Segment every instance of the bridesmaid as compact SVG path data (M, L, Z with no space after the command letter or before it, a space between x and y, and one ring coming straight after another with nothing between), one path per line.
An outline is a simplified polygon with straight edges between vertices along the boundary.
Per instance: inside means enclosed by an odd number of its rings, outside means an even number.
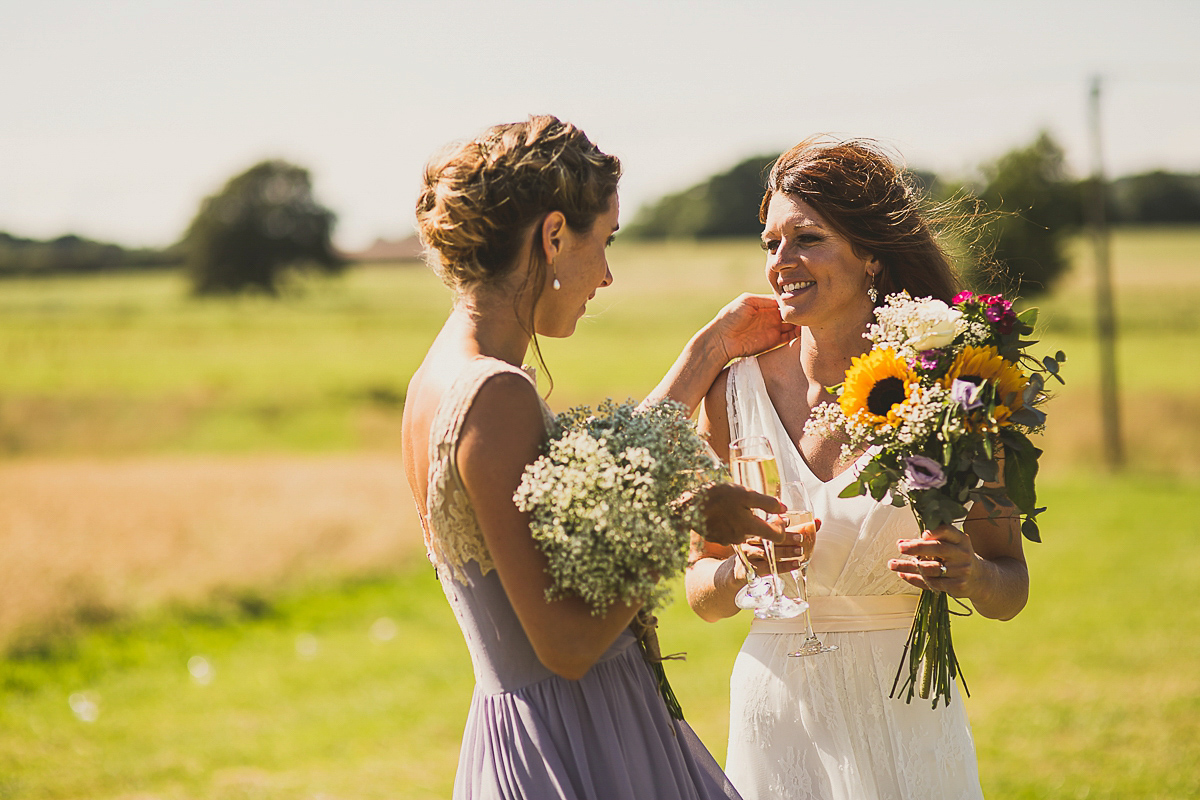
M536 459L547 435L548 410L521 366L537 336L569 337L597 291L613 283L605 252L618 227L619 160L600 151L578 128L546 115L493 127L474 140L451 147L427 165L416 218L431 263L455 294L453 310L408 387L403 433L406 471L424 528L427 550L468 645L476 679L454 790L454 798L592 798L608 800L738 797L734 789L687 724L671 719L630 627L639 607L619 604L600 617L575 597L546 602L546 562L532 539L526 515L511 500L525 466ZM694 337L655 393L695 406L728 359L776 346L791 336L770 298L748 296L732 304ZM759 534L779 541L782 535L752 514L753 507L778 514L779 501L724 483L704 497L708 536L725 544Z

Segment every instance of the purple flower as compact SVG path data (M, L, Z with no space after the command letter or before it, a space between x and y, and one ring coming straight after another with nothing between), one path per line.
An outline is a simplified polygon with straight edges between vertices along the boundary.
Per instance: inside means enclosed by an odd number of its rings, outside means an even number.
M946 477L940 463L926 456L914 455L904 458L904 477L909 489L914 490L923 490L940 488L946 484Z
M965 411L970 411L982 406L982 401L980 397L982 389L982 384L977 384L971 381L954 379L951 389L951 397Z
M972 301L976 296L970 291L964 290L955 295L952 301L952 305L958 305Z

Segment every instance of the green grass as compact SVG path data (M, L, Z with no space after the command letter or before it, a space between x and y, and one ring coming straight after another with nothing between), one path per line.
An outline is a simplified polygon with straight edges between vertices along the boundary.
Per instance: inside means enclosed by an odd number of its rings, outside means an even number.
M105 625L79 639L25 649L2 665L4 706L0 712L0 798L116 797L149 794L160 797L443 797L452 778L473 677L463 643L431 570L427 567L386 579L361 580L334 587L312 587L262 603L235 600L215 608L165 610L147 619ZM82 692L97 705L99 714L90 723L74 715L69 700ZM188 664L196 655L207 659L215 674L208 685L193 680ZM393 620L397 633L390 641L371 637L372 626L382 618ZM316 651L303 658L297 646L316 642Z
M109 623L80 638L29 648L3 663L0 723L0 798L123 797L285 798L298 796L432 798L448 796L473 681L464 644L430 569L423 566L389 577L307 588L267 601L236 597L209 608L165 610L149 618ZM973 694L968 701L986 794L998 798L1191 798L1200 793L1200 589L1194 579L1200 564L1188 513L1200 499L1200 484L1128 478L1049 482L1043 544L1028 546L1034 590L1028 609L1009 624L972 618L955 622L957 645ZM747 624L741 619L706 625L678 601L663 614L661 641L666 652L685 650L689 660L670 664L669 673L691 724L719 758L724 754L730 668ZM100 713L90 724L71 713L70 695L91 691ZM188 675L188 659L199 653L216 666L213 683L201 686ZM368 631L381 616L395 621L398 634L389 641L373 641ZM311 660L297 655L298 637L308 635L320 645Z
M426 268L356 267L342 278L311 282L284 299L195 300L187 297L181 274L149 273L0 281L0 454L31 455L341 450L399 446L399 420L406 383L450 307L450 294ZM541 342L555 387L549 401L556 409L605 397L641 397L657 382L689 336L737 292L765 290L761 251L753 240L706 243L617 243L610 252L616 283L598 294L574 338ZM1200 371L1180 368L1181 356L1195 348L1200 330L1200 228L1118 231L1113 244L1121 338L1118 351L1129 439L1150 446L1132 448L1136 467L1199 475ZM1059 428L1071 441L1052 440L1047 462L1094 463L1097 351L1092 336L1091 250L1087 239L1071 245L1077 266L1052 297L1040 300L1045 348L1067 350L1069 383L1055 404L1081 431L1069 425ZM1145 421L1176 417L1185 429L1179 437Z
M0 360L6 365L0 378L0 452L19 453L235 452L267 449L317 451L355 448L376 439L377 429L363 426L374 415L398 420L407 380L449 308L449 294L423 269L378 268L357 270L346 278L308 285L307 291L277 301L252 297L229 300L188 299L179 273L129 274L109 277L0 282Z

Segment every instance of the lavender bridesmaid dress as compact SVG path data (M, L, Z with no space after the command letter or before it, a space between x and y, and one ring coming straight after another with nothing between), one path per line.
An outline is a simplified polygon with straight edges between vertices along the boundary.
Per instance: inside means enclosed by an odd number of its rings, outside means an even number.
M428 517L424 520L427 550L467 643L477 680L463 738L453 796L462 800L524 799L651 800L738 798L737 793L689 726L670 717L633 634L625 630L584 677L576 682L556 676L538 661L497 575L455 466L455 452L464 416L485 380L504 371L525 374L505 362L481 357L462 373L442 400L431 428Z

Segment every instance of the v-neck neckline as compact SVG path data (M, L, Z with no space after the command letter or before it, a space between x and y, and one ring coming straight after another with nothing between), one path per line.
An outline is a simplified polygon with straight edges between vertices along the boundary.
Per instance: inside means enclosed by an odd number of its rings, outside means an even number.
M759 386L766 400L778 429L783 435L798 461L811 478L825 488L833 487L845 476L849 473L859 474L866 461L877 452L878 448L873 446L868 448L845 467L836 473L828 480L821 479L810 466L797 444L792 438L781 418L773 400L770 395L757 358L748 359L754 362L754 370Z

